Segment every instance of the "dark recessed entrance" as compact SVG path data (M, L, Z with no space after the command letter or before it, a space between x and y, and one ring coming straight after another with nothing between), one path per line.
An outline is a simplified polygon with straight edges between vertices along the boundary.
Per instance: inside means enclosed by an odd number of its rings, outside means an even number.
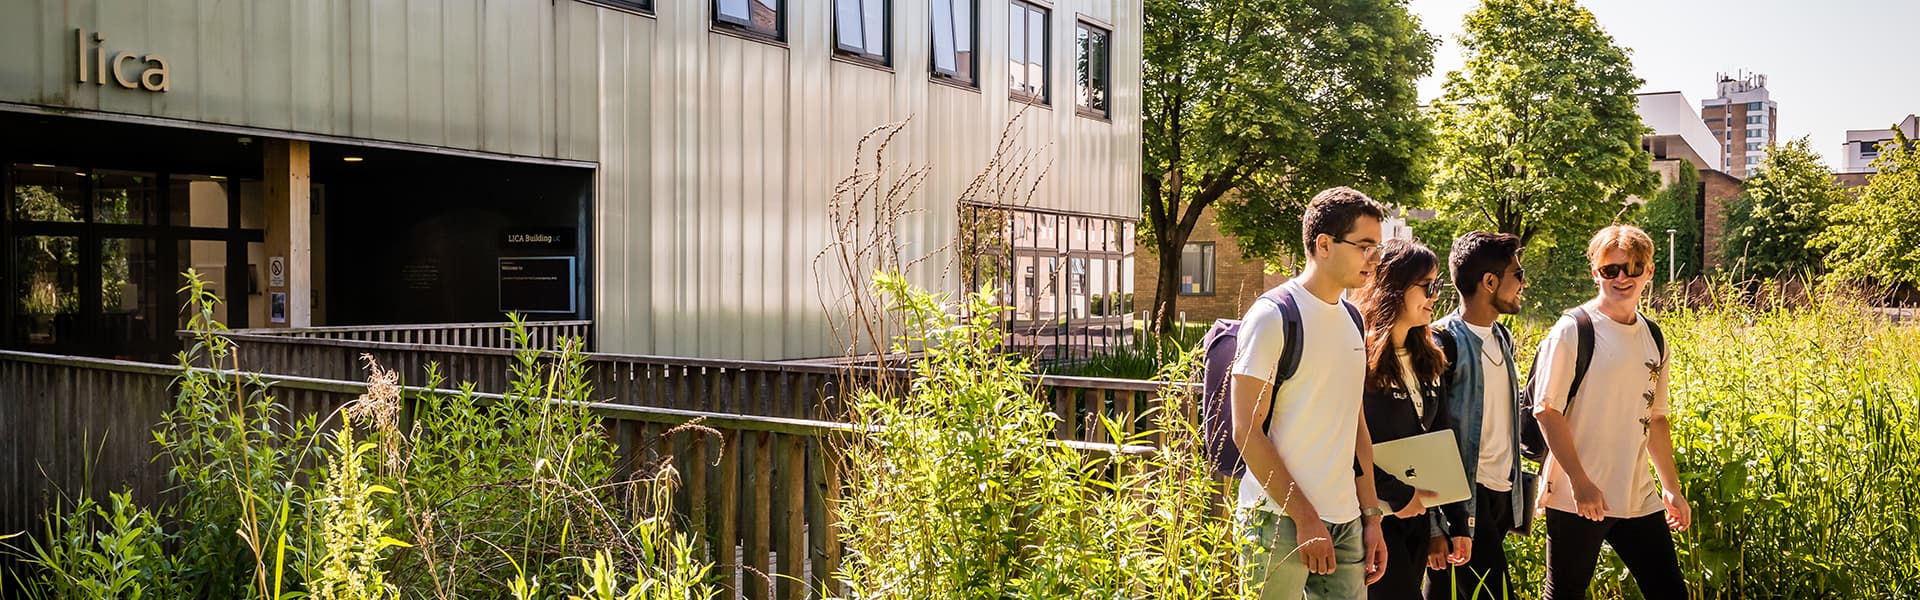
M265 139L225 133L67 117L0 112L0 236L0 286L10 298L0 306L0 338L9 349L166 362L181 347L174 334L183 324L182 273L192 268L223 301L215 316L234 328L274 326L265 243L267 214L261 182ZM505 309L520 309L534 319L583 319L590 314L586 259L591 170L340 144L311 143L313 325L355 325L499 321Z

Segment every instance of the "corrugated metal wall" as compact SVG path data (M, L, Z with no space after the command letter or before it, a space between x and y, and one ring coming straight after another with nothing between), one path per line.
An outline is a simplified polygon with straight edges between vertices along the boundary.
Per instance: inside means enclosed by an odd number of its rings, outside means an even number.
M310 0L262 2L238 0L8 0L0 3L0 73L0 101L410 143L519 155L594 161L598 132L591 114L581 119L578 110L592 110L598 89L597 64L557 60L553 5L523 0ZM108 58L121 51L167 56L171 80L169 92L155 93L75 82L76 28L103 34Z
M897 165L932 167L904 232L909 257L943 249L956 232L954 201L989 158L1004 124L1024 106L1007 98L1007 7L1001 0L980 0L977 23L979 90L931 83L928 0L895 0L891 18L893 67L882 69L833 59L832 1L788 0L785 42L771 43L715 32L706 0L661 0L654 16L564 0L311 0L264 2L233 0L0 0L0 92L0 101L414 143L468 150L598 162L593 267L598 340L607 351L761 359L836 355L815 283L815 259L829 239L827 208L834 184L852 171L854 143L872 127L911 116L915 120L891 149ZM1125 217L1138 215L1141 0L1059 0L1051 4L1051 106L1028 110L1022 140L1050 170L1032 207ZM173 86L163 94L73 83L76 26L106 33L109 56L121 50L168 55ZM1111 121L1082 117L1074 111L1074 24L1081 15L1113 25ZM957 291L957 278L943 276L947 255L933 262L920 283Z
M979 90L968 90L929 81L930 26L926 1L893 3L893 67L885 69L833 59L831 2L790 2L784 45L711 32L710 2L665 5L652 19L584 5L567 6L563 13L592 15L600 24L605 85L599 233L607 253L600 265L597 325L602 339L626 352L778 359L836 354L817 284L815 258L828 242L827 206L835 183L852 172L855 144L873 127L912 116L913 122L889 151L899 168L928 165L932 171L914 206L922 212L903 231L908 257L936 252L956 234L955 200L990 158L1005 122L1025 106L1007 97L1007 13L1003 2L987 0L979 5ZM1141 5L1138 0L1064 0L1053 5L1051 28L1053 106L1027 110L1022 145L1039 152L1034 166L1052 165L1032 204L1036 208L1121 216L1138 215ZM1080 117L1073 108L1074 24L1081 14L1114 27L1112 120ZM944 272L944 255L922 271L920 283L957 292L957 279Z

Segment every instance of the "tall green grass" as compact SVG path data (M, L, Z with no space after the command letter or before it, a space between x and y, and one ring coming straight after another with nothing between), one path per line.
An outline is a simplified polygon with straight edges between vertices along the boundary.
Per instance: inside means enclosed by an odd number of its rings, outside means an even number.
M1663 325L1673 357L1670 389L1676 461L1693 513L1693 527L1674 536L1694 598L1920 598L1920 327L1898 325L1875 317L1863 298L1837 285L1815 289L1806 302L1761 307L1737 288L1723 285L1697 307L1678 306L1650 314ZM1531 537L1509 537L1507 546L1520 591L1528 595L1542 589L1544 525L1537 524ZM1639 598L1625 566L1609 551L1605 552L1592 590L1595 598ZM1554 315L1528 315L1513 322L1523 374Z

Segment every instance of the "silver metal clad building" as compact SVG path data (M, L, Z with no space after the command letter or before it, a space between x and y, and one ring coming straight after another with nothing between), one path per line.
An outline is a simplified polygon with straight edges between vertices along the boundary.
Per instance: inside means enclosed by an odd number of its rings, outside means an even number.
M828 205L836 182L853 172L855 142L876 125L913 118L890 150L898 165L932 169L903 232L909 256L949 247L960 230L956 200L991 158L1004 124L1030 102L1020 140L1048 172L1029 203L995 221L1007 234L987 260L1026 337L1090 343L1088 327L1124 327L1115 317L1130 312L1132 227L1139 210L1142 0L0 0L0 188L5 189L6 347L136 357L167 348L178 312L177 273L194 267L229 301L224 317L242 327L498 320L508 308L544 318L594 320L598 350L762 360L836 355L816 285L814 258L829 241ZM961 278L930 275L922 283L959 292Z

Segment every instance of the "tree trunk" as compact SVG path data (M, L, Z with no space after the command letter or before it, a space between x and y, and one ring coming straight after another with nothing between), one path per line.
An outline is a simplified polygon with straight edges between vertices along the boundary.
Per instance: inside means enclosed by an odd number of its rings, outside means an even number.
M1152 330L1157 333L1168 334L1173 332L1178 314L1177 304L1180 288L1180 260L1187 236L1176 231L1158 236L1157 244L1160 257L1154 303L1150 308L1150 312L1153 316Z

